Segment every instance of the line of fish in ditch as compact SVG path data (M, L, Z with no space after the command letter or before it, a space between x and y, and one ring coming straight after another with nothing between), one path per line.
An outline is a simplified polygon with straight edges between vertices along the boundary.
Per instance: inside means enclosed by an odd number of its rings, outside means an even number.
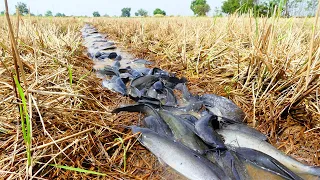
M305 175L320 176L320 168L305 165L286 155L268 143L265 135L243 123L245 116L244 112L230 100L224 97L212 94L207 94L200 96L191 94L186 87L187 79L179 78L172 73L156 68L147 68L144 64L151 65L152 62L142 59L136 59L128 53L121 52L112 41L108 41L104 35L99 33L93 26L86 24L81 31L84 39L83 45L87 48L88 55L94 62L94 68L102 81L102 85L112 91L117 92L134 99L137 103L132 105L127 105L117 108L112 112L117 113L122 111L135 112L140 112L146 115L141 126L131 126L133 133L141 132L139 141L156 156L179 173L189 179L252 179L256 177L267 179L271 177L281 179L302 179ZM179 99L176 94L177 91L183 95Z

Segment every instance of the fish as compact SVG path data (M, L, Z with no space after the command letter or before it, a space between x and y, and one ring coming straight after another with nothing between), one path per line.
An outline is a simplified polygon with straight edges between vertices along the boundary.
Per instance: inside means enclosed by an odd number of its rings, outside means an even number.
M199 153L200 154L204 154L208 148L202 140L191 130L182 122L180 121L185 121L178 118L180 117L174 115L170 112L165 110L159 110L159 114L163 120L167 123L173 134L175 139L191 149Z
M107 75L111 76L115 75L116 76L120 76L120 74L117 70L107 67L109 68L100 69L102 70L97 70L98 73L102 75Z
M219 134L215 131L213 125L212 127L212 122L217 120L216 116L215 116L211 114L207 114L199 119L195 124L195 129L198 136L207 144L212 147L213 147L218 150L226 150L227 148L224 143L223 140Z
M163 106L163 105L160 100L156 99L157 98L153 98L146 96L142 95L138 101L138 103L143 103L148 104L155 108L159 108L159 107Z
M111 54L109 52L99 51L97 51L94 55L95 58L98 58L104 55L108 56Z
M178 116L183 119L184 119L184 120L189 122L190 123L194 126L197 121L198 121L197 117L194 116L190 114L182 114Z
M222 152L220 151L211 151L207 153L206 153L205 157L213 163L215 163L222 167L227 176L231 177L231 179L242 180L247 180L251 179L247 171L246 166L243 160L238 157L236 153L230 150L227 150Z
M116 76L113 76L111 80L103 80L102 85L110 90L121 93L123 95L127 95L127 90L126 86L120 77Z
M126 84L131 80L133 79L131 74L127 73L120 73L120 77L124 83L125 84Z
M144 114L148 116L152 116L155 117L158 122L161 126L161 132L164 132L164 136L165 135L170 137L174 135L173 134L170 128L166 123L160 116L158 112L150 105L148 104L143 104L139 103L137 104L129 105L117 108L112 111L112 113L118 113L122 111L133 112L139 112Z
M185 106L181 107L180 108L187 112L193 111L194 112L199 112L203 106L203 102L196 99L191 99Z
M179 84L180 83L186 83L187 81L188 80L184 77L180 78L177 77L168 76L164 77L161 77L161 78L164 83L166 87L173 89L175 89L175 86Z
M149 74L150 75L154 75L160 77L168 77L173 76L171 74L165 71L160 69L161 68L155 68L157 67L153 68L149 71L148 75Z
M143 76L144 75L140 72L134 69L128 68L128 73L130 73L133 77L134 78L138 78Z
M267 139L266 135L265 135L259 131L247 125L241 123L237 123L235 124L230 124L226 125L223 127L221 128L229 130L235 130L240 131L247 134L262 140L264 141L268 140Z
M128 91L128 93L130 96L131 97L139 99L142 95L141 91L135 87L133 86L129 86Z
M101 38L101 39L104 38L100 35L96 35L92 38L98 38L96 39Z
M115 61L112 66L114 68L118 70L118 72L121 65L119 61Z
M161 109L167 110L174 114L174 115L189 114L194 116L198 118L200 118L201 117L199 113L191 110L189 111L188 112L188 108L184 107L168 106L169 105L165 106L161 106Z
M174 106L177 105L177 100L172 89L166 87L164 88L165 94L165 98L166 102L165 104L170 106Z
M164 103L160 103L162 104L170 106L174 106L177 105L177 100L175 96L173 91L169 88L163 87L163 90L158 90L154 87L157 82L159 82L161 81L157 81L147 90L146 94L148 97L155 98L159 100ZM161 86L160 83L158 83L159 85L160 86ZM162 88L160 87L155 87L157 88Z
M148 88L152 86L157 80L158 82L158 77L157 77L153 75L148 75L144 76L138 77L132 80L130 84L130 86L136 87L137 89L141 90L143 88Z
M185 101L189 101L195 98L189 91L185 83L180 83L176 85L175 89L176 89L181 91L183 96L182 96Z
M116 47L114 42L109 41L107 42L100 47L99 48L99 49L104 50L106 50L115 49Z
M140 68L136 68L135 70L143 74L144 75L149 75L147 74L151 71L150 70L149 68L142 67Z
M128 73L121 73L120 76L122 79L132 79L132 75Z
M121 55L117 55L115 59L117 61L118 61L122 60L122 56Z
M157 93L156 89L152 88L154 87L152 86L147 90L146 95L149 97L154 98L158 98L158 91Z
M104 54L100 56L96 59L103 61L101 60L103 60L107 59L109 56L110 55Z
M303 179L283 165L278 161L270 156L266 154L256 150L247 148L233 148L232 150L241 158L254 165L259 167L260 168L278 175L286 179L291 180L301 180Z
M132 126L132 132L136 133L140 132L139 142L153 153L157 157L162 161L175 170L187 178L191 180L228 180L230 179L224 172L221 167L211 162L197 153L178 143L170 139L160 135L152 130L145 128L141 128L136 126Z
M214 114L218 116L233 120L240 122L242 122L243 121L245 117L245 113L232 101L231 100L224 97L212 94L206 94L201 96L200 95L200 100L202 100L206 108Z
M192 95L189 91L185 83L180 83L176 85L175 89L180 90L182 93L182 97L183 103L179 102L180 106L185 106L183 107L187 110L185 111L191 111L198 112L203 106L203 101L198 98L200 97L196 95Z
M132 63L141 64L151 65L154 63L143 59L136 59L131 62L128 63Z
M214 130L215 129L221 129L225 128L228 129L227 127L230 126L229 129L235 129L237 128L243 129L242 131L244 132L248 130L251 130L249 126L247 126L248 127L246 130L246 127L242 127L242 126L246 126L243 122L241 122L234 120L219 116L206 109L207 110L201 111L201 116L205 116L209 114L212 114L210 115L215 116L216 121L213 121ZM259 136L261 134L260 132ZM255 131L257 131L256 129ZM249 131L248 133L250 133ZM254 133L253 131L252 133ZM232 125L234 126L231 126ZM238 125L240 126L237 126ZM240 127L241 125L241 128Z
M252 136L247 134L240 131L230 130L224 129L220 129L215 131L223 137L224 141L225 144L229 146L234 147L248 148L256 150L266 154L277 160L292 171L299 174L309 174L317 176L320 176L320 167L316 166L309 166L302 163L288 156L267 142L258 138Z
M150 129L159 134L166 136L168 136L168 134L164 131L162 130L166 128L166 125L165 125L161 123L159 123L159 121L155 118L157 117L155 117L151 115L152 116L147 116L147 117L143 119L143 122L144 126Z

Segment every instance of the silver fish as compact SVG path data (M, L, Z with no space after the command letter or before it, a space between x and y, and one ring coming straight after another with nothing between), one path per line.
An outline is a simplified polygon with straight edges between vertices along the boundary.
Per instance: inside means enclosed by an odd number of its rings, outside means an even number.
M293 172L283 165L278 161L270 156L262 152L247 148L234 148L235 153L242 159L260 168L270 172L278 175L286 179L291 180L302 180L302 178L297 175Z
M133 133L141 132L142 134L139 139L140 142L156 156L168 165L187 178L193 180L220 180L231 179L226 176L222 169L217 165L212 163L200 155L192 151L186 147L154 132L150 130L145 128L141 128L134 126L132 128Z
M130 86L136 87L137 89L141 90L143 88L149 88L154 82L158 81L158 77L151 75L148 75L144 76L138 77L132 80Z
M262 140L266 141L267 139L267 137L259 131L247 125L238 123L236 124L230 124L223 127L223 129L233 130L237 130L245 133L255 137Z
M250 148L264 153L272 157L281 163L294 172L300 174L311 174L316 176L320 176L320 167L311 166L305 165L294 159L288 156L267 142L257 138L249 135L240 131L230 130L225 129L221 129L216 131L223 136L226 145L234 147Z
M239 159L239 158L236 153L230 150L226 150L226 151L219 152L211 151L206 154L206 158L210 160L211 162L216 163L223 168L224 172L230 177L233 179L240 180L249 180L251 179L248 173L243 160Z
M126 86L120 77L116 76L113 76L111 80L103 80L102 84L103 86L104 87L109 89L109 90L121 93L123 95L127 95L127 90Z
M133 112L140 112L146 114L146 115L155 117L155 119L159 122L156 124L160 125L158 127L162 129L159 129L159 132L161 132L165 135L170 137L173 136L173 135L169 127L165 122L160 116L159 114L151 105L147 104L132 104L134 105L129 105L121 107L118 108L113 110L112 113L118 113L122 111Z
M224 97L212 94L204 94L206 95L202 95L200 98L204 103L204 104L209 111L218 116L223 117L229 119L236 120L234 121L242 122L245 117L245 113L233 102L231 100Z
M201 154L204 154L207 149L208 151L208 147L205 144L185 123L181 122L186 120L180 119L179 118L179 117L174 115L170 112L165 110L159 110L159 114L163 120L167 123L174 135L175 139L191 149Z
M213 123L213 121L217 121L217 117L211 114L208 114L208 115L201 117L195 124L195 129L198 136L205 142L212 147L213 147L219 150L226 150L226 146L225 146L223 141L221 137L214 129L212 125Z

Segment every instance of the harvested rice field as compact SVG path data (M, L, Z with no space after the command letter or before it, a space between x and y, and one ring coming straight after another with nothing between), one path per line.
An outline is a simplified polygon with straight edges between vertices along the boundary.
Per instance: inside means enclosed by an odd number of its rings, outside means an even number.
M83 45L81 30L87 23L93 25L100 32L106 34L106 39L114 41L116 46L124 53L153 62L149 67L158 67L169 72L173 72L179 77L187 77L189 90L196 95L211 93L226 97L232 101L245 112L245 123L266 135L270 143L286 154L307 165L320 166L320 110L319 89L320 47L319 28L314 18L256 18L248 16L233 16L226 17L158 17L136 18L92 18L24 17L10 16L10 25L3 15L0 19L0 179L165 179L182 179L173 170L160 163L157 158L138 142L136 136L126 127L139 124L143 116L138 113L110 113L120 105L133 104L133 100L118 93L113 92L102 86L101 79L97 77L93 62L87 54L87 50Z

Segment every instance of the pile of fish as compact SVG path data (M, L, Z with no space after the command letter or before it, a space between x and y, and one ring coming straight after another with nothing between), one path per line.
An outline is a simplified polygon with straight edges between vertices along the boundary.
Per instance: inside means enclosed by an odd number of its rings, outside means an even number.
M85 45L88 49L88 56L93 59L98 76L102 78L102 83L104 87L133 99L137 103L120 107L114 110L113 113L125 112L142 112L145 116L140 126L131 126L132 132L136 133L140 132L139 142L166 164L187 178L197 180L206 179L253 179L247 169L251 166L276 175L282 179L302 179L303 175L320 176L320 168L305 165L286 155L268 143L265 135L243 123L245 116L244 112L230 100L224 97L213 94L195 95L190 93L187 87L187 79L178 77L174 74L158 68L148 68L144 65L152 65L149 61L141 59L134 59L126 54L122 55L115 51L115 44L107 39L94 28L88 24L82 30Z

